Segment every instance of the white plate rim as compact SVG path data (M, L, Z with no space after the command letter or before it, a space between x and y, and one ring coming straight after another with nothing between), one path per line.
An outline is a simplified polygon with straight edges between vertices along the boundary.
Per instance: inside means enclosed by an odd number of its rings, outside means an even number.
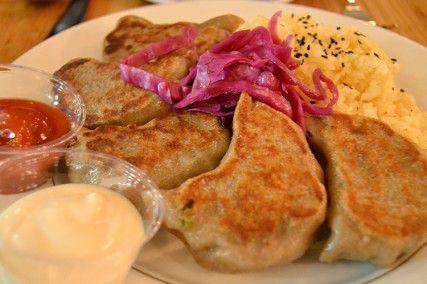
M30 61L32 57L36 55L38 51L69 34L82 30L96 22L105 21L128 14L142 14L148 10L163 9L167 8L172 9L176 5L184 5L182 1L178 3L170 3L159 6L147 6L125 10L94 19L88 21L75 26L38 44L15 60L14 63L19 64L25 64ZM285 10L287 8L298 9L304 9L308 13L321 14L335 18L339 18L345 21L351 20L351 21L360 25L364 25L367 30L376 31L380 28L370 26L358 20L352 19L342 15L327 11L311 7L302 6L302 5L272 3L260 2L266 5L276 5ZM419 43L388 30L381 29L381 33L391 36L419 51L423 52L423 57L427 58L427 49ZM427 263L427 249L421 249L424 253L419 252L413 257L405 263L404 267L411 263L413 259L422 254L424 255L422 262ZM391 276L399 269L395 269L385 275L375 280L375 283L380 283L382 278L388 278L393 281L389 276ZM187 2L185 5L191 5L190 3L197 3L205 2L221 4L225 4L225 1L199 1L195 2ZM227 5L237 5L247 1L226 1ZM423 76L427 79L427 72L424 72ZM427 272L423 272L424 277L427 277ZM422 280L422 275L417 279ZM186 20L184 16L182 20ZM53 70L45 70L49 72Z

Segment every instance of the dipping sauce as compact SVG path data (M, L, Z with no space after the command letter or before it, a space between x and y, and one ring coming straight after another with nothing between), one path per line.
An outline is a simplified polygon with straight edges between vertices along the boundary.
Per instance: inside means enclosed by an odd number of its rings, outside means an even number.
M4 146L14 148L25 148L42 144L59 138L70 131L70 123L65 113L53 107L43 103L29 100L17 99L0 99L0 146Z
M129 200L114 191L99 186L83 184L65 184L40 190L26 196L11 205L0 216L0 270L3 269L5 279L11 283L123 283L129 270L135 259L143 243L144 233L142 219L139 213Z

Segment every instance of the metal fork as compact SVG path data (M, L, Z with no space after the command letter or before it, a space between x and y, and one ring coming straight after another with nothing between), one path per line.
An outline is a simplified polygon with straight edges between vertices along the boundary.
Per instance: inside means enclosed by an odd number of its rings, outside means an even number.
M73 0L61 18L55 25L52 30L49 36L51 36L58 33L79 23L83 20L85 14L88 6L88 0Z
M371 18L370 16L365 13L361 7L361 6L356 3L356 0L347 0L347 4L344 9L343 14L347 16L361 20L367 22L373 26L379 26L386 29L393 29L398 27L398 25L396 24L384 25L378 25L376 21Z

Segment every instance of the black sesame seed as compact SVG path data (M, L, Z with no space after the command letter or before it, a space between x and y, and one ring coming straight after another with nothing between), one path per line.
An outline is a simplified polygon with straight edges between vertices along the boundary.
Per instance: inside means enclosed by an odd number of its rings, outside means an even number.
M337 57L339 55L336 53L332 53L331 52L332 56Z
M304 57L308 58L309 57L308 53L304 53Z
M392 88L393 92L395 89L393 86Z
M320 56L326 59L329 58L325 55L322 55Z
M365 35L361 33L356 31L356 32L353 33L358 36L362 36L365 37Z
M371 54L369 53L365 53L365 55L369 56Z
M308 29L308 26L304 26L304 29Z
M362 43L359 39L358 42L359 44L363 44Z
M378 58L380 58L378 54L374 52L373 54Z
M189 200L184 206L182 209L183 210L190 209L192 208L194 204L194 200L193 199L189 199Z
M338 47L335 48L335 50L340 50L342 48L338 46Z
M397 59L395 58L391 58L392 63L393 62L397 62Z
M302 66L304 63L304 59L302 59L301 64Z
M311 48L310 44L307 46L307 50L310 50Z
M305 24L308 24L308 21L304 21L301 23Z
M343 83L343 85L351 89L353 89L351 86L345 83Z
M319 39L318 41L321 46L323 46L323 44L321 40Z
M349 54L353 54L355 52L351 51L347 51L344 53Z
M342 61L341 65L344 69L345 65Z
M310 100L310 104L315 104L316 102L314 100Z
M400 91L401 92L403 92L401 93L405 92L405 90L401 88Z
M307 15L306 19L307 17L307 20L311 18L311 15Z
M299 58L303 55L301 53L297 53L293 56L296 58Z
M346 39L343 37L342 36L341 41L344 41Z
M339 30L342 28L339 26L337 26L336 29Z

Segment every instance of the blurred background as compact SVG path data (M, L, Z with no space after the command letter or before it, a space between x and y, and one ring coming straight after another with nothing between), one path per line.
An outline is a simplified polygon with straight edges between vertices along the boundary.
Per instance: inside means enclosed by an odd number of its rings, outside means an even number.
M75 24L108 14L123 10L146 5L153 5L157 3L174 2L166 0L154 0L150 1L138 0L0 0L0 63L9 63L43 40ZM305 0L283 1L279 2L304 5L344 14L380 25L411 39L425 46L427 45L427 0Z

